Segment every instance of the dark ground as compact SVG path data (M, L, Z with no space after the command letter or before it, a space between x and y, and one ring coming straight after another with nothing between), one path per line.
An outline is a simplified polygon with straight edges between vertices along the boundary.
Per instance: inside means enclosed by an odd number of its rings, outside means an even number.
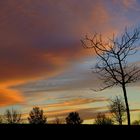
M110 139L116 139L121 140L124 136L125 140L127 136L130 140L131 136L133 139L138 136L139 138L140 130L140 126L126 126L128 125L121 126L113 125L115 126L110 125L106 126L92 125L49 125L51 124L43 125L28 125L30 124L15 125L1 124L0 127L0 134L4 135L5 137L9 136L7 137L11 136L11 139L13 139L12 136L16 137L16 135L20 135L23 139L28 139L29 134L32 138L35 137L40 140L42 136L43 137L46 139L46 138L51 137L51 139L60 139L62 137L66 139L75 139L79 140L81 138L79 137L86 139L84 140L93 139L97 138ZM3 133L7 132L6 133L6 134Z

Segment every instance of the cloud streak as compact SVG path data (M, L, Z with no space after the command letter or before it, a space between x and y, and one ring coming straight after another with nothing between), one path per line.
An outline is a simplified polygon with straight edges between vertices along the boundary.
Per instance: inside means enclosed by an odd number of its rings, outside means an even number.
M0 107L1 107L9 105L20 104L24 104L25 101L24 98L20 93L21 92L6 89L0 89Z

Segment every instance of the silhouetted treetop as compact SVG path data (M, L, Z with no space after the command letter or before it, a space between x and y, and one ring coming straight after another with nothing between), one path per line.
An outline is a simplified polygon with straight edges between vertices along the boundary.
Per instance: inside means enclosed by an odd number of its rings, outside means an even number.
M106 117L106 115L102 113L98 113L97 118L95 120L95 124L98 125L113 125L113 120L108 117Z
M79 113L76 112L73 112L69 113L69 114L66 118L66 123L69 124L80 124L84 121L80 118Z
M39 107L35 107L30 111L29 115L28 120L30 124L44 124L47 122L47 118L43 113L43 109L42 111Z

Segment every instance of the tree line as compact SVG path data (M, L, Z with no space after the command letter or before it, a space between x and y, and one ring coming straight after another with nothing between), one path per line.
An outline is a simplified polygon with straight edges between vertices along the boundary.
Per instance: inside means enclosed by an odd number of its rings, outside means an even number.
M94 122L93 123L93 124L98 125L122 125L123 123L126 119L126 108L122 97L121 96L117 96L113 99L111 99L108 106L109 112L107 113L111 114L108 116L104 113L99 112L96 117ZM18 111L13 109L11 110L7 109L9 110L6 110L4 115L0 117L0 123L9 124L22 124L24 123L22 118L22 114ZM28 117L27 118L29 124L48 124L47 117L44 113L44 112L41 108L37 107L33 107L33 108L29 113ZM73 125L83 124L84 120L82 119L81 118L78 112L70 112L66 118L65 117L65 122L64 124ZM53 124L63 124L61 121L57 116ZM131 124L136 125L140 125L140 120L136 120Z

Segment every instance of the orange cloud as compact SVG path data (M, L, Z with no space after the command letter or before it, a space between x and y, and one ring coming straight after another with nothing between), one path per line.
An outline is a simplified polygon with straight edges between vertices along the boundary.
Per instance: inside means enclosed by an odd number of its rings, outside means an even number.
M9 105L19 104L24 103L24 98L19 92L12 90L4 89L0 89L0 107L6 106Z
M62 102L63 103L51 104L47 105L47 108L54 107L55 108L59 107L57 108L61 107L65 107L68 106L66 107L73 106L77 106L75 105L81 106L79 105L86 104L96 102L108 101L108 99L104 98L98 98L100 99L96 98L98 99L83 98L77 98L79 99L75 99Z

